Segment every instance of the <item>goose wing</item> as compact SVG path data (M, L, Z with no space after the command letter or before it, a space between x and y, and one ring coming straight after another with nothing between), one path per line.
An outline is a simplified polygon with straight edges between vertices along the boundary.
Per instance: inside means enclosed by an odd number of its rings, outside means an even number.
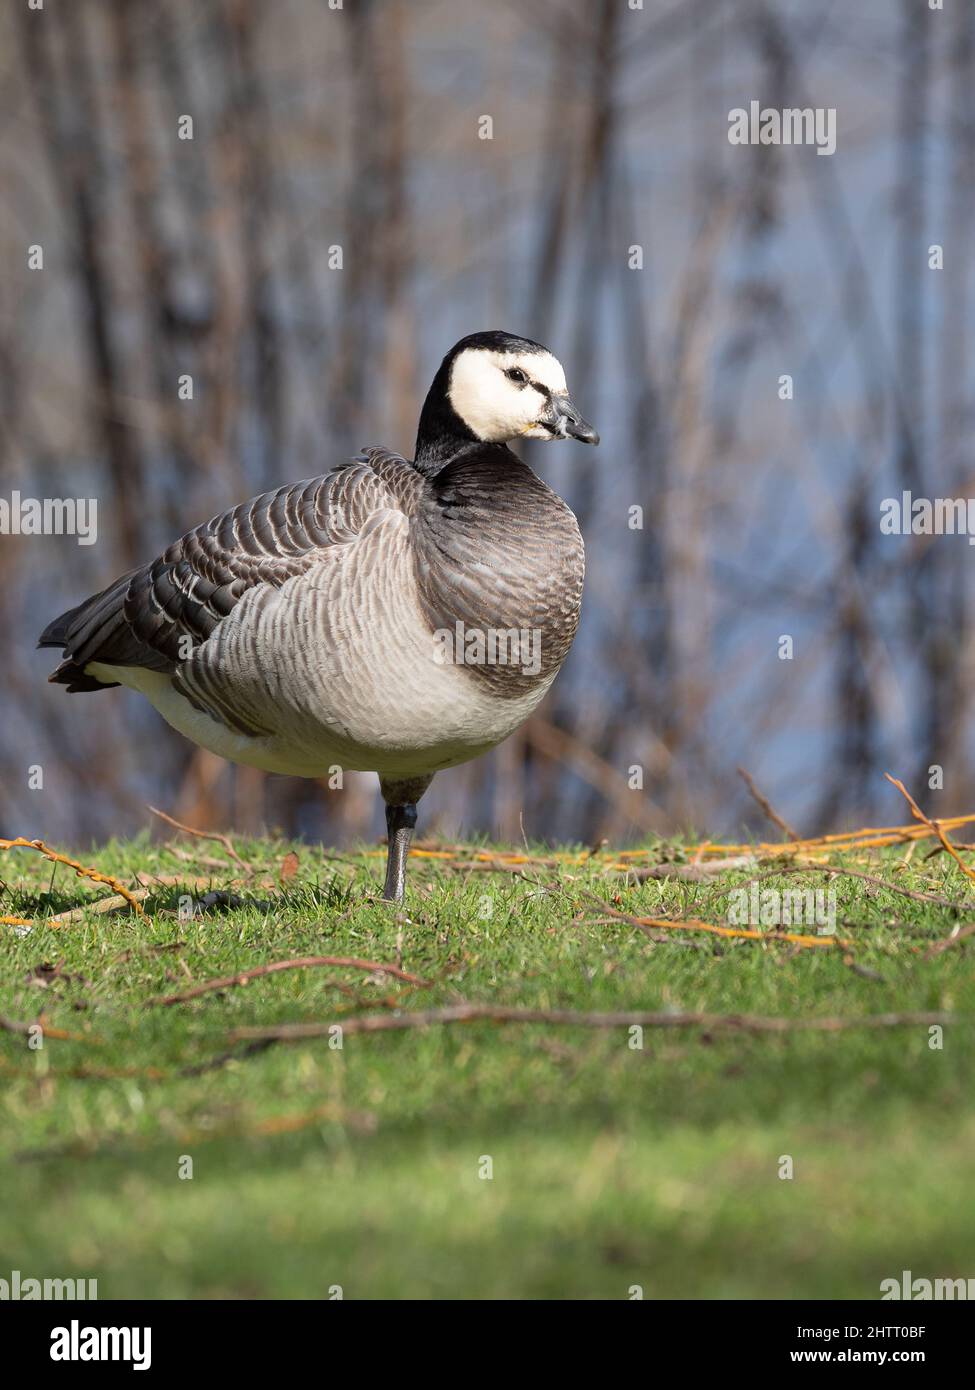
M63 648L65 658L48 679L73 691L101 689L114 683L85 671L89 665L144 668L173 676L177 688L197 703L179 677L246 595L253 606L323 561L333 548L349 545L391 512L411 514L422 479L404 459L383 449L367 449L356 460L319 477L283 486L242 504L191 530L152 562L120 577L112 585L54 620L43 632L37 645ZM226 710L217 715L227 722Z

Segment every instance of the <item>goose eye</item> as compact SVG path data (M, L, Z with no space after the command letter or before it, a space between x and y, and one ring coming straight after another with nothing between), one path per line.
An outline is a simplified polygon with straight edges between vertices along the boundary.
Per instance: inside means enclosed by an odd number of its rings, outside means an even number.
M508 379L519 384L524 384L527 380L527 375L520 367L513 367L505 370L505 374Z

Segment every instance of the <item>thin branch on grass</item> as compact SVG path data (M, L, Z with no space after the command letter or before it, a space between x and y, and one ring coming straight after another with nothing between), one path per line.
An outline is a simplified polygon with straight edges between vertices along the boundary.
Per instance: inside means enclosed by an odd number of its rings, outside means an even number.
M84 919L87 913L102 914L123 907L128 900L119 893L104 899L56 914L44 920L43 925L50 927L56 927ZM148 889L141 889L131 893L131 899L141 902L148 896Z
M853 973L872 982L882 983L886 982L884 976L879 972L869 967L863 965L857 962L850 956L845 956L843 962Z
M40 840L29 840L23 837L17 837L13 839L0 839L0 851L21 847L34 849L56 864L61 863L73 869L78 876L108 885L130 905L137 914L142 915L143 909L135 894L115 878L88 867L52 849ZM18 922L17 925L33 925L29 922Z
M945 852L943 846L939 844L931 849L928 853L924 855L924 861L926 862L936 857ZM956 842L954 846L957 850L964 852L975 852L975 844Z
M975 934L975 924L970 924L963 927L957 927L948 937L933 944L925 954L924 959L930 960Z
M195 892L211 891L215 880L213 875L192 876L187 874L165 875L156 874L146 871L139 871L135 876L140 884L150 889L176 887L191 889ZM254 886L241 878L233 878L225 881L228 889L241 888L250 888Z
M889 827L865 827L854 831L833 833L792 842L745 844L726 844L704 841L697 848L697 854L725 855L748 853L767 859L793 855L801 851L822 850L837 852L852 852L870 848L880 848L927 839L939 833L930 821L925 824ZM955 829L975 822L975 814L942 819L939 823L943 829ZM646 854L646 850L634 851L619 851L617 857L623 859Z
M583 896L606 913L609 921L624 921L640 930L652 941L656 944L674 944L672 938L662 934L655 934L645 920L617 909L592 893L584 892ZM684 944L695 946L699 949L707 949L704 942L689 942Z
M179 849L174 843L169 843L166 848L168 854L187 864L213 868L225 871L230 867L226 863L213 856L195 853ZM248 865L246 867L248 873L271 872L271 865Z
M888 773L884 773L885 778L900 791L908 802L916 819L930 828L939 840L942 846L951 856L969 879L975 881L975 871L965 864L956 848L948 838L939 821L931 819L920 808L901 781Z
M273 1044L273 1040L258 1039L251 1042L242 1049L228 1050L204 1061L179 1069L174 1073L175 1077L182 1079L193 1078L220 1069L233 1062L245 1060L250 1057L261 1053Z
M644 931L654 940L659 942L665 938L654 937L652 929L675 931L683 930L704 932L728 938L784 942L805 947L826 947L841 946L848 949L853 948L854 942L831 935L814 936L784 932L776 930L766 931L742 928L723 927L696 919L675 919L638 917L615 909L609 904L591 894L585 894L604 911Z
M861 1028L871 1029L942 1026L967 1019L967 1015L938 1012L893 1013L845 1017L771 1017L740 1014L723 1015L693 1012L641 1011L596 1012L477 1004L465 1002L450 1006L409 1013L359 1016L341 1021L286 1024L269 1028L241 1027L229 1034L229 1042L248 1041L299 1042L330 1035L337 1025L344 1035L424 1029L435 1026L479 1022L573 1026L597 1029L634 1027L669 1029L700 1029L703 1033L732 1032L762 1035L809 1031L831 1033Z
M240 972L236 974L203 982L184 992L152 998L147 1002L148 1006L169 1006L191 1000L207 993L245 985L254 979L263 977L286 970L322 967L334 967L353 968L377 974L385 974L393 976L417 987L429 987L429 982L407 972L395 965L348 957L329 956L290 959L271 963Z
M648 867L639 867L631 865L608 866L609 870L616 870L628 875L637 881L677 879L682 881L700 883L713 881L716 876L733 870L749 868L755 866L758 862L754 855L745 855L723 860L719 860L709 863L692 863L686 864L666 863Z
M758 789L752 777L744 767L738 766L736 770L744 782L749 792L770 821L785 833L789 840L797 843L800 839L799 835L772 806L768 800Z
M250 868L237 852L228 836L219 832L205 832L180 822L168 814L150 805L146 808L153 814L174 828L195 838L216 842L222 846L231 858L243 867L246 871L250 872Z

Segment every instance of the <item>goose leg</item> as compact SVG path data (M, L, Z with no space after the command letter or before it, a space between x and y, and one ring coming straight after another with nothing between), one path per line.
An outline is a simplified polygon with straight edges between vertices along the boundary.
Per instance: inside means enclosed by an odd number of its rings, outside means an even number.
M417 816L416 806L413 802L402 805L385 805L388 840L387 865L383 899L392 901L403 901L407 859Z
M381 779L380 784L385 806L388 840L387 865L383 899L400 903L404 896L407 860L417 816L416 803L430 784L432 776L393 782Z

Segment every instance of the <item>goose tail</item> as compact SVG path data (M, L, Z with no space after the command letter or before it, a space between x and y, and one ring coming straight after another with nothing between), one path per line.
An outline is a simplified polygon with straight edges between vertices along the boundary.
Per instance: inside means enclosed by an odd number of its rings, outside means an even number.
M47 625L38 639L38 648L61 648L65 657L48 678L49 682L66 686L70 693L93 691L112 687L120 683L102 680L86 672L87 664L94 660L125 665L126 649L133 644L123 608L132 573L121 577L107 588L60 615Z

